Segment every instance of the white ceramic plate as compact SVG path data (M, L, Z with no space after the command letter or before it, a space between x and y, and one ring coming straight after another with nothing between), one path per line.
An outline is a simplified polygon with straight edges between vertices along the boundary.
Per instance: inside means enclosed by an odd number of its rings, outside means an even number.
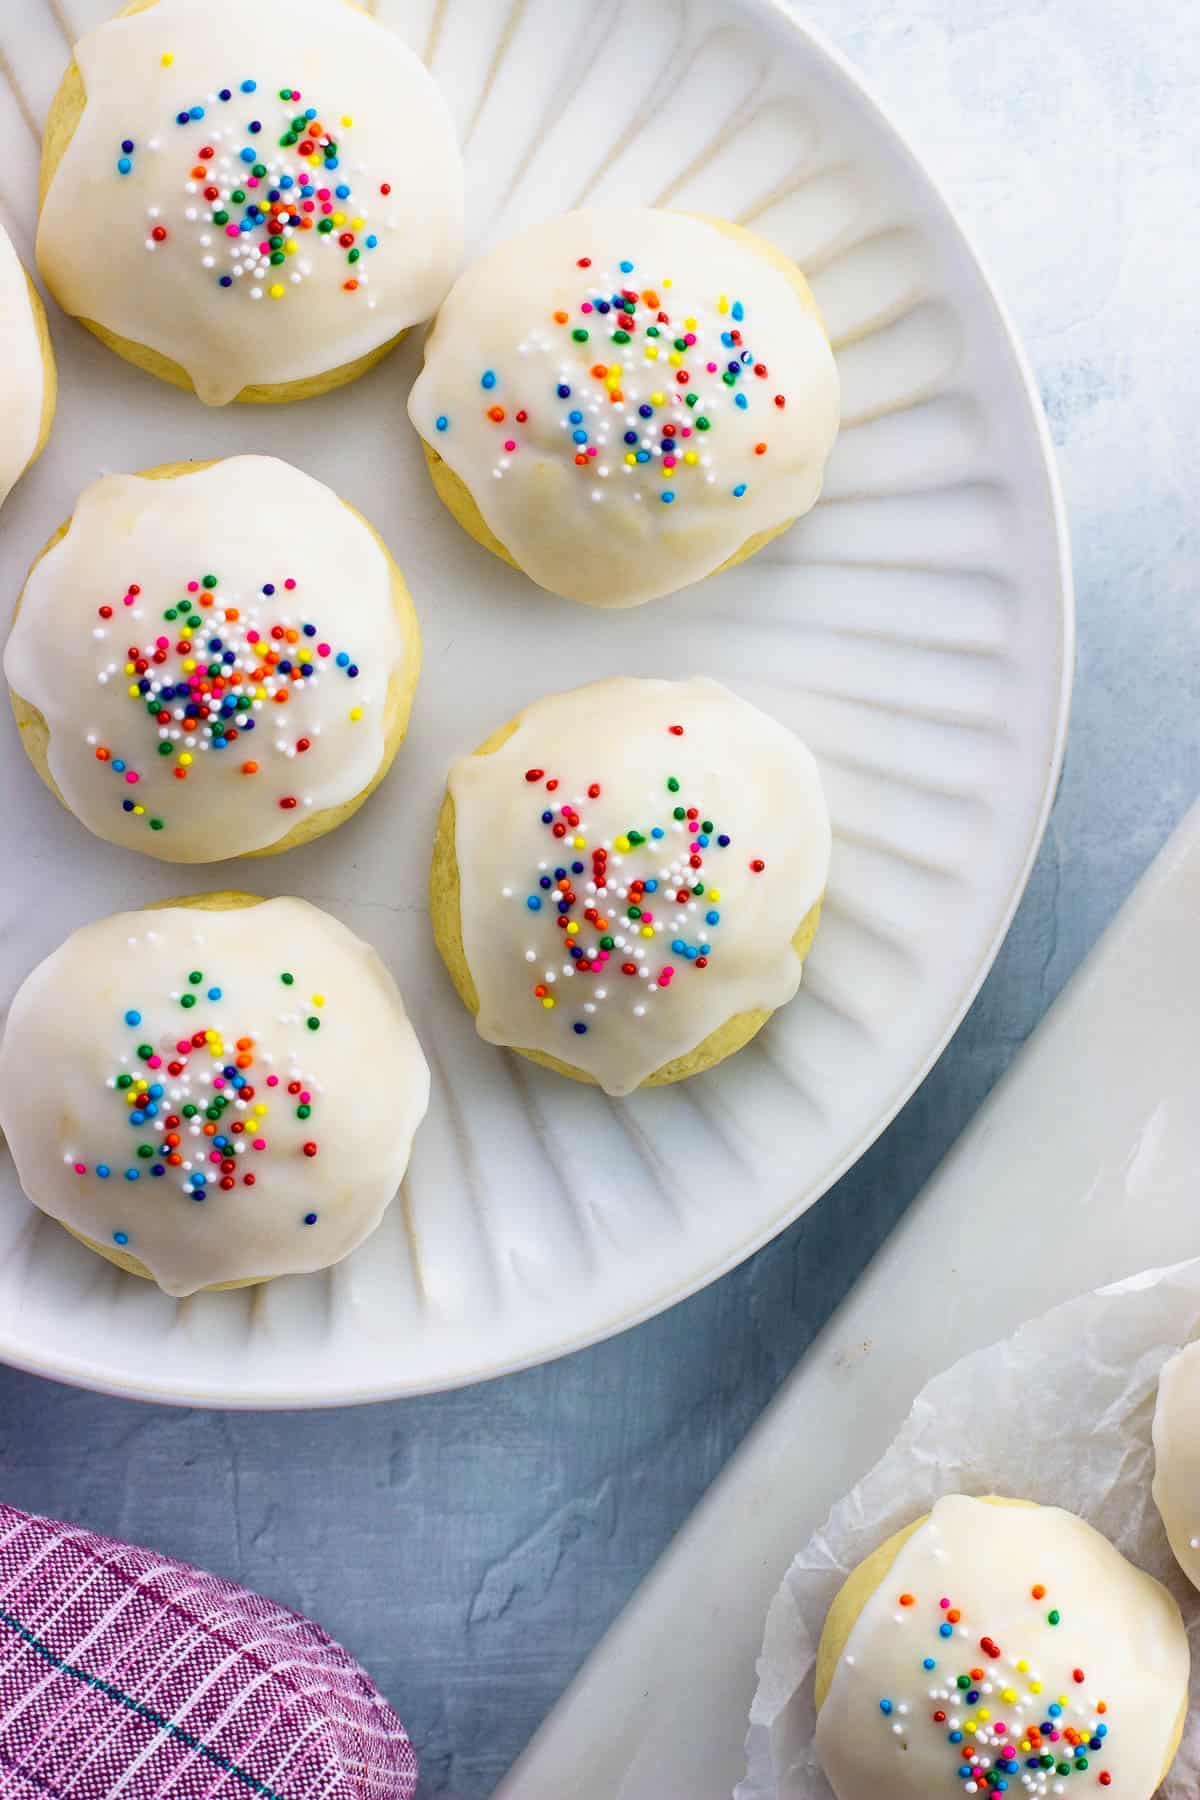
M381 0L380 12L430 57L465 137L474 242L586 200L659 202L750 222L807 267L838 352L846 420L820 508L745 567L632 613L605 616L550 598L466 540L434 500L402 408L416 346L343 394L294 408L204 410L192 399L127 369L61 315L53 317L63 391L52 445L0 519L0 579L11 596L36 550L98 471L255 449L289 457L354 501L385 535L408 573L425 631L426 665L413 734L386 786L354 822L310 851L213 873L209 884L306 895L373 940L397 972L434 1070L434 1097L402 1196L373 1240L329 1274L177 1304L77 1247L22 1199L7 1158L0 1165L0 1356L48 1375L155 1399L254 1406L344 1403L457 1384L551 1356L626 1327L723 1273L808 1207L876 1136L931 1066L979 986L1011 918L1042 832L1061 760L1073 653L1070 584L1061 506L1034 387L999 304L940 194L842 61L767 0ZM800 995L742 1055L694 1082L615 1103L483 1045L435 962L424 901L427 848L447 762L533 697L600 674L713 673L802 733L820 757L837 832L825 917ZM51 802L4 724L7 871L3 882L3 996L76 924L104 912L196 888L196 877L100 845ZM107 14L109 0L27 0L0 18L3 205L21 250L31 246L38 128L75 33Z

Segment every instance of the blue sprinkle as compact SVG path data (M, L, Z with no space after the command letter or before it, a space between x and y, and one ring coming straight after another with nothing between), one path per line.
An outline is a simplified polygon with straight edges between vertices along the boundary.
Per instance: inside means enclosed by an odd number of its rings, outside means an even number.
M311 120L315 119L317 115L315 108L307 108L304 115L306 119Z
M307 1226L311 1226L317 1222L318 1214L314 1212L309 1212L304 1217L303 1223Z
M124 155L118 159L117 164L118 172L123 175L128 174L132 168L132 162L130 156Z
M483 372L481 379L481 386L485 389L489 390L495 387L497 378L494 372L490 369Z
M121 1230L118 1230L113 1233L113 1240L116 1245L123 1247L129 1243L129 1237L127 1233Z
M133 812L134 802L127 799L122 802L122 810L128 813Z
M246 79L241 84L241 91L248 94L256 91L256 82L251 79Z
M928 1672L933 1671L936 1667L935 1659L927 1657L923 1661L923 1668ZM709 922L716 923L715 919L710 915Z
M742 482L735 485L732 491L733 497L740 498L744 496L747 490L747 484Z
M577 875L583 873L585 865L581 861L576 861L571 864L571 872Z
M673 953L682 955L686 953L687 946L683 940L678 938L673 941L672 947Z
M247 164L253 164L256 160L256 152L250 147L246 147L240 153L240 159Z
M721 343L727 347L732 347L734 340L731 332L724 330L721 334Z
M706 915L706 923L711 926L716 926L720 921L720 913L715 910L710 910Z
M581 428L577 428L572 433L572 439L576 444L581 445L586 444L588 439L588 435L587 431Z
M648 418L652 416L652 407L648 404L641 404L638 409L639 415L644 418Z
M150 1174L154 1177L161 1177L165 1175L165 1165L161 1163L157 1163L151 1166Z
M156 1100L162 1097L164 1093L164 1088L161 1083L155 1082L148 1089L149 1094Z
M979 1691L972 1689L967 1692L966 1699L967 1704L973 1705L979 1700Z
M735 405L742 410L746 410L749 404L747 396L744 392L735 395Z
M944 1623L939 1626L939 1635L943 1638L950 1638L953 1633L953 1628L949 1623Z
M316 635L316 627L310 623L305 623L302 628L304 636L312 637Z
M196 105L190 109L189 117L193 120L201 120L204 116L204 106Z
M673 502L675 498L675 493L671 490L665 490L660 495L660 499L663 504L669 504Z
M629 430L624 435L624 442L629 445L636 445L638 441L638 436L635 431Z
M115 772L121 773L125 771L126 765L124 761L118 758L113 760L112 767Z
M646 893L653 893L657 891L659 885L657 879L652 878L645 881L644 885Z
M663 839L664 833L663 828L653 827L651 833L652 838L659 840Z
M250 122L248 129L253 134L257 134L262 130L261 121L256 120Z
M130 1125L136 1127L141 1125L145 1120L145 1113L140 1109L133 1109L128 1116L128 1121Z
M342 199L349 198L351 191L350 187L344 184L339 184L335 189L336 196Z
M357 678L360 672L358 665L354 663L350 663L346 671L348 678L353 679Z
M294 184L294 179L290 174L286 174L280 177L280 188L284 190L290 189Z
M582 1022L576 1022L573 1027L574 1033L581 1036L586 1034L588 1029L587 1025Z
M338 158L326 155L324 166L329 170L335 170L339 165Z
M138 1181L140 1173L137 1168L128 1168L125 1172L125 1178L129 1181Z
M108 1164L97 1164L95 1168L95 1174L101 1179L107 1179L111 1172Z
M583 419L583 414L580 410L574 409L568 414L568 419L571 424L578 425L582 423Z
M124 1019L126 1024L134 1028L141 1023L142 1015L135 1009L131 1009L125 1012Z
M749 366L753 361L752 353L747 350L743 350L739 359L743 366Z
M960 1744L963 1740L963 1733L957 1729L948 1733L948 1741L953 1744Z
M190 114L185 111L176 114L176 123L182 126L190 123Z
M549 810L545 810L541 815L541 822L545 824L550 824L553 820L553 813Z
M728 847L731 841L728 834L719 834L717 841L719 846L723 848Z
M443 414L438 416L435 422L436 430L443 433L448 429L449 424L449 420L447 416Z
M228 102L232 98L231 90L224 88L219 93L219 99L224 102Z
M1052 1703L1048 1709L1049 1714L1052 1719L1061 1716L1062 1708L1058 1703Z
M879 1710L885 1715L890 1715L893 1710L893 1704L890 1699L884 1698L879 1701Z
M650 460L650 452L645 449L641 449L636 454L636 463L643 464Z
M611 304L603 299L595 301L595 310L602 315L607 315L612 309Z
M558 397L562 398L566 398L570 396L571 392L570 386L564 383L560 383L556 390Z
M744 307L740 300L734 302L731 309L731 316L735 321L740 322L744 319Z
M373 233L367 236L365 240L365 246L370 249L377 247L379 241L377 235Z
M542 901L539 895L530 895L527 899L527 908L532 912L537 912L541 910Z
M337 666L344 668L348 667L350 660L348 653L344 652L337 652L335 659Z
M689 961L695 961L700 953L695 947L687 946L683 952Z
M539 884L543 890L549 891L553 885L550 876L541 876Z
M634 268L634 262L627 260L623 260L619 263L619 267L622 273L631 273Z
M711 945L707 943L702 943L699 948L699 954L708 957L711 953Z
M222 996L222 990L218 985L207 989L207 999L214 1001L220 1000Z
M1096 1729L1096 1736L1101 1739L1105 1738L1108 1734L1108 1728L1106 1724L1099 1724Z
M700 833L697 837L696 842L703 848L708 847L710 841L709 836L705 833Z

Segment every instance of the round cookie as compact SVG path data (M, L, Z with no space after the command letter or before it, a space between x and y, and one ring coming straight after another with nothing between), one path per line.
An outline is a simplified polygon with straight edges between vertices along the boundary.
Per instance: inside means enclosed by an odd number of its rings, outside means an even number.
M44 548L28 576L3 659L21 737L34 766L61 801L97 836L168 861L199 862L282 851L315 839L350 817L384 776L405 734L421 662L418 620L402 576L379 537L354 509L313 478L276 458L247 456L103 478L84 491L70 520Z
M430 892L434 938L481 1037L615 1096L699 1074L742 1047L798 989L803 961L815 933L830 857L831 828L814 758L791 732L715 682L613 679L538 701L451 770L434 848Z
M1153 1438L1156 1462L1153 1495L1173 1552L1189 1582L1200 1589L1200 1343L1190 1344L1168 1361L1161 1371L1153 1427Z
M534 226L483 257L460 276L438 313L409 403L438 494L470 535L551 591L595 606L628 607L675 590L748 557L815 504L839 422L838 378L832 354L807 283L799 270L767 241L735 225L646 207L581 210Z
M355 379L381 359L411 325L432 315L452 280L463 249L462 164L448 108L427 70L402 41L351 0L133 0L120 15L82 37L50 109L43 141L37 255L43 278L58 302L121 357L217 406L230 401L283 402L319 395Z
M13 1001L0 1050L0 1121L26 1195L92 1249L175 1296L322 1269L343 1258L373 1232L398 1189L429 1097L429 1071L395 983L373 949L307 901L218 892L111 917L78 930L28 977Z
M0 316L4 317L6 366L0 422L0 504L44 448L53 422L57 393L57 371L45 313L38 293L4 229L0 225Z
M1178 1608L1165 1588L1134 1566L1086 1522L1059 1509L1012 1501L947 1496L927 1516L891 1538L849 1576L830 1611L818 1653L816 1749L838 1800L871 1800L883 1790L894 1800L928 1800L929 1795L1025 1793L1035 1799L1099 1786L1132 1800L1149 1800L1175 1758L1187 1711L1190 1650Z

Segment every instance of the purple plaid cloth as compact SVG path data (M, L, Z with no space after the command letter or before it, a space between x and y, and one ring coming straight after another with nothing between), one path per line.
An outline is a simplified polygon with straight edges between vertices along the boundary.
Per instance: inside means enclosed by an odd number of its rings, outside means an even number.
M304 1617L214 1576L142 1549L0 1505L0 1795L5 1800L366 1800L413 1800L417 1769L415 1753L398 1718L348 1653Z

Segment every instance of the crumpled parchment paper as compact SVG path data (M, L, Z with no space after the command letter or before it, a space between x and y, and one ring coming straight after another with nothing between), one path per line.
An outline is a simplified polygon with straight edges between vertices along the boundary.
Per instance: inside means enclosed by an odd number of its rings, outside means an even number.
M1064 1304L1005 1339L963 1359L924 1387L892 1446L798 1554L769 1610L747 1740L748 1771L734 1800L834 1800L812 1745L815 1722L813 1687L816 1648L828 1607L846 1575L888 1536L925 1512L945 1493L1001 1494L1066 1508L1092 1523L1133 1562L1166 1584L1180 1604L1192 1649L1191 1713L1178 1756L1161 1793L1163 1800L1193 1800L1200 1791L1200 1597L1177 1568L1151 1495L1153 1464L1151 1433L1159 1370L1170 1355L1200 1334L1200 1259L1138 1276ZM1039 1241L1013 1245L1013 1256L1061 1256L1064 1284L1070 1280L1070 1246L1058 1240L1049 1208ZM976 1275L981 1309L987 1306L987 1271Z

